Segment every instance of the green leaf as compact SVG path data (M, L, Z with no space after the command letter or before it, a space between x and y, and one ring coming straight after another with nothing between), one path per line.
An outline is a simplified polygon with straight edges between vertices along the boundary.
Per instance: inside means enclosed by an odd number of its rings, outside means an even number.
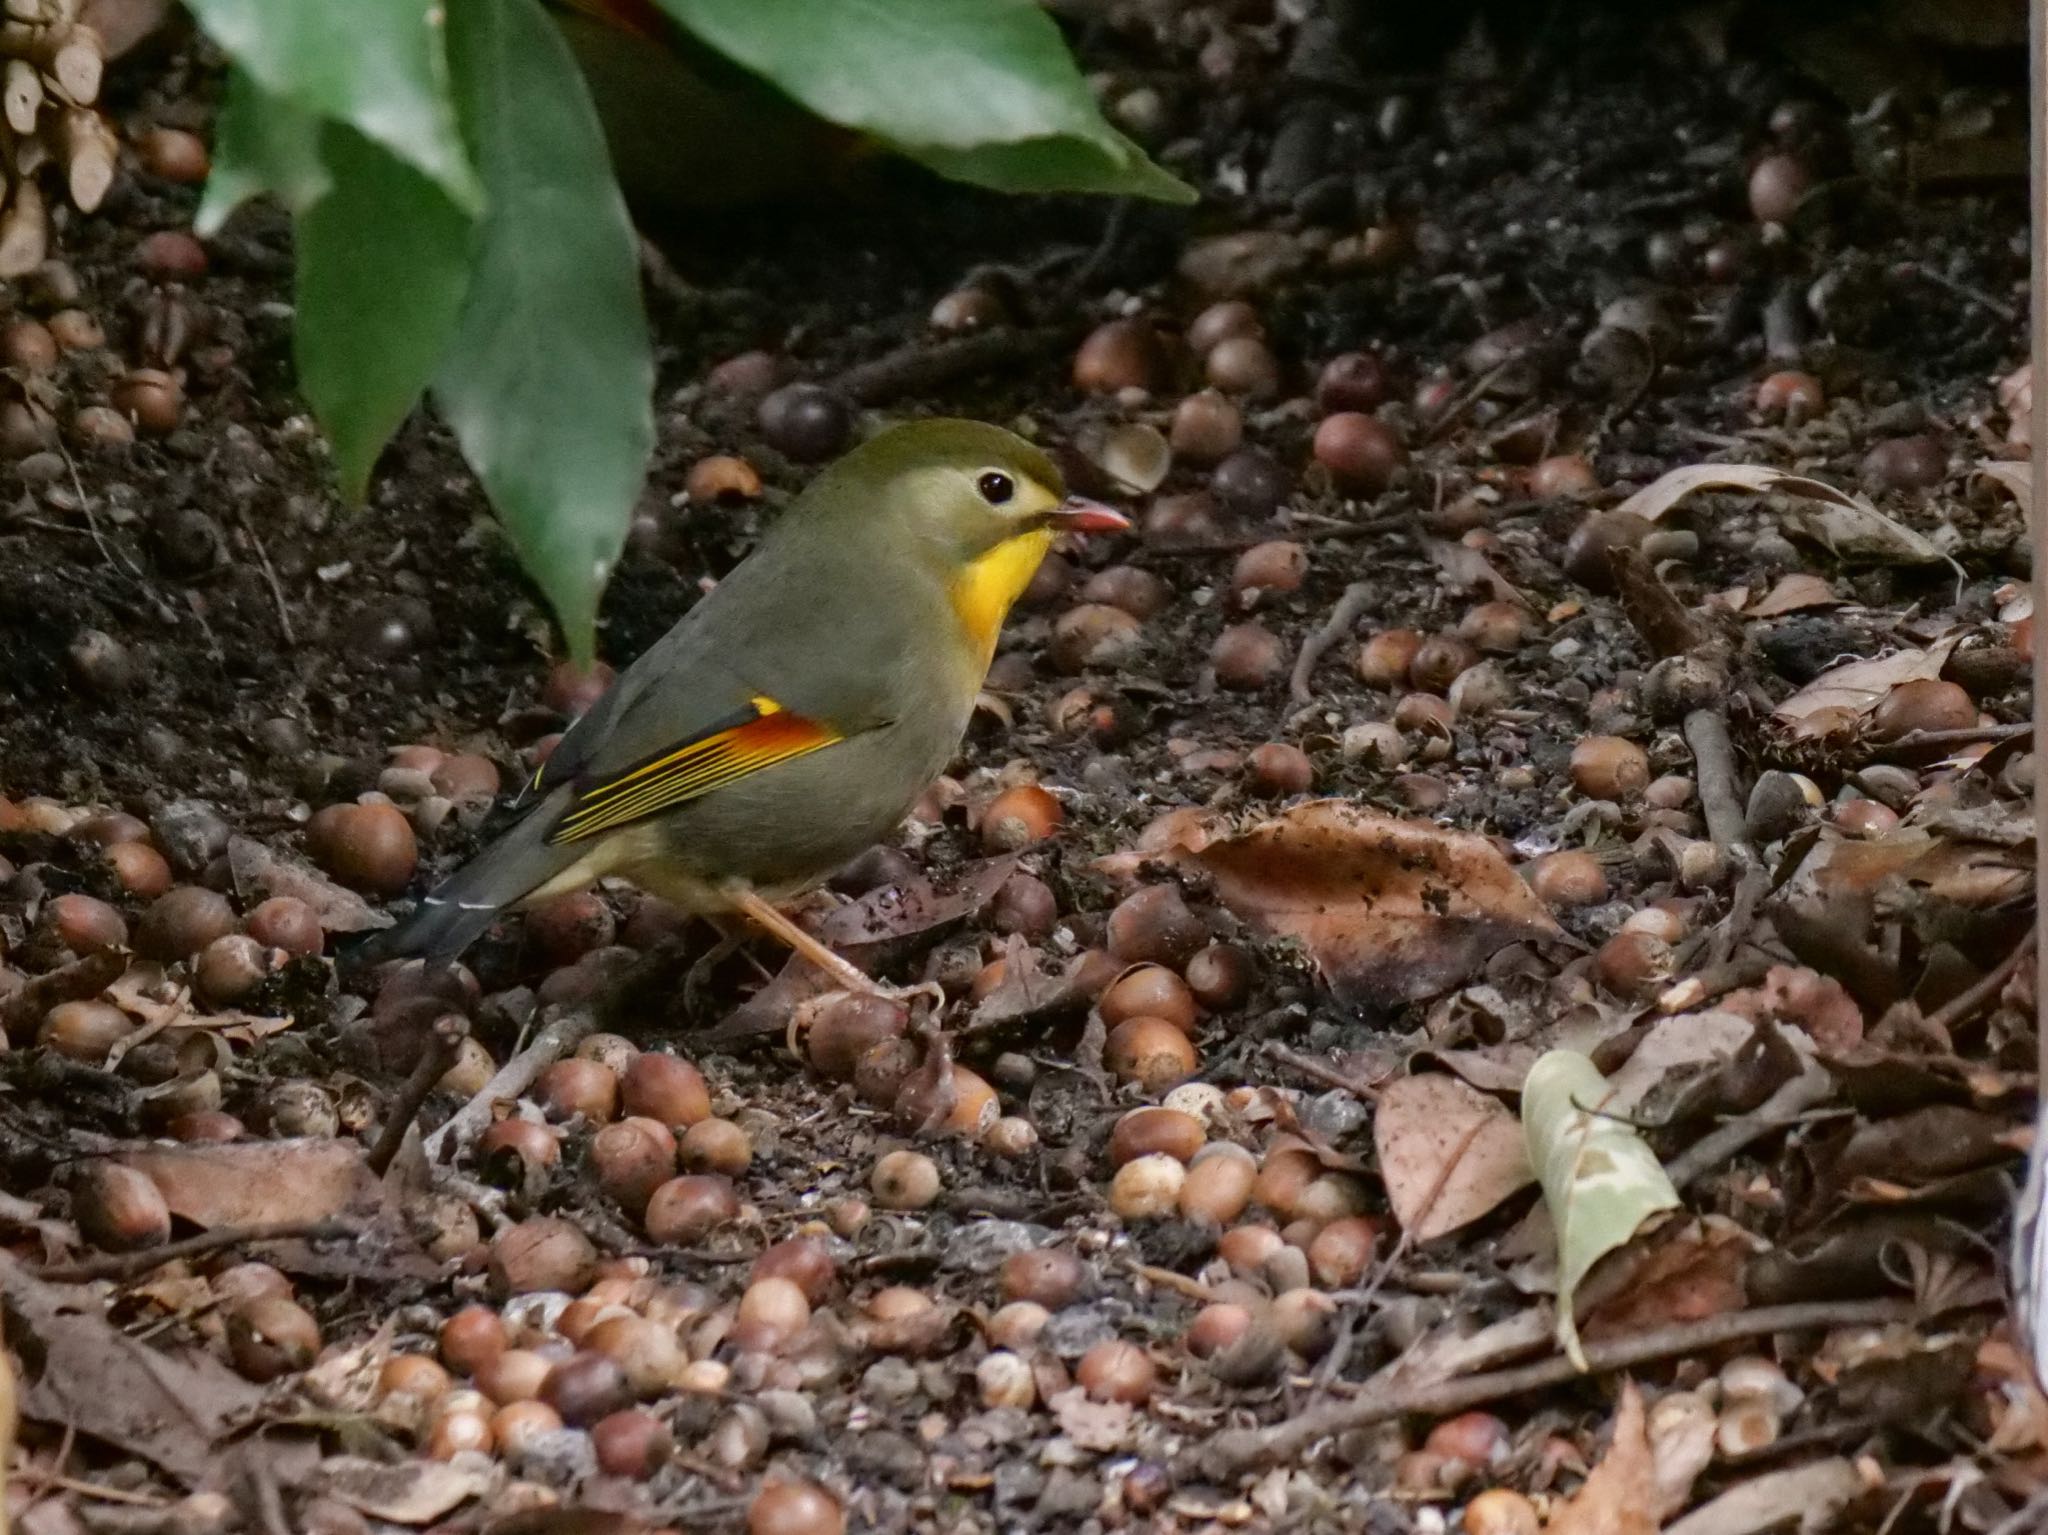
M420 396L453 335L473 265L474 223L429 179L345 125L329 123L321 136L322 159L332 176L332 188L297 219L295 357L300 387L333 443L343 494L360 500L379 452Z
M333 185L319 152L320 120L266 91L239 67L229 71L224 99L216 121L211 169L194 224L200 235L214 235L238 206L252 198L273 193L293 214L304 212Z
M1029 0L657 0L670 15L710 46L763 77L804 106L833 123L866 132L947 175L1007 190L1074 190L1127 193L1175 201L1193 201L1194 193L1158 167L1103 119L1053 20Z
M442 31L444 10L438 0L189 0L199 24L243 73L302 113L347 124L438 185L459 208L474 213L480 209L480 188L464 150L449 95Z
M1139 147L1123 139L1124 154L1096 140L1064 136L1049 136L1012 143L984 145L967 149L931 148L908 144L891 145L903 155L950 179L1013 194L1065 192L1137 195L1167 202L1190 203L1196 200L1196 192L1150 160Z
M457 97L487 192L475 278L452 346L434 381L434 398L484 485L524 565L553 605L575 659L592 655L598 598L625 539L653 443L653 363L640 296L636 237L608 161L598 118L568 48L535 0L468 0L455 10L450 42Z
M1679 1196L1652 1151L1629 1122L1599 1112L1612 1090L1590 1058L1571 1050L1551 1050L1538 1059L1523 1084L1522 1113L1530 1160L1537 1169L1558 1246L1557 1336L1561 1345L1580 1370L1587 1368L1573 1316L1576 1287L1601 1257L1630 1241L1652 1215L1679 1207Z

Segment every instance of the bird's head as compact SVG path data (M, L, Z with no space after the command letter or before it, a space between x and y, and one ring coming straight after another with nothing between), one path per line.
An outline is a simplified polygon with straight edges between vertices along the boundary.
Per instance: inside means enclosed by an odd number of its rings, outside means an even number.
M1105 506L1067 493L1057 465L1042 451L1011 432L979 422L935 418L896 426L855 449L828 471L839 505L864 507L942 577L969 636L981 650L991 649L1005 614L1030 581L1057 533L1123 530L1129 519Z

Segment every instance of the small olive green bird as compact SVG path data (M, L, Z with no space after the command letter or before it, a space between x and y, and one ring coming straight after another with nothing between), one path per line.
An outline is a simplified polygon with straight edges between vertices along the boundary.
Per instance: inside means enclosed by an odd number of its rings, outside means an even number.
M1109 508L1066 495L1060 473L1044 453L1008 431L966 420L926 420L889 429L834 463L808 486L753 552L620 677L564 737L520 797L525 818L426 897L409 920L367 944L363 958L453 957L510 908L619 875L704 917L743 913L821 966L842 986L886 991L777 910L892 831L958 750L1006 616L1061 530L1122 530L1129 521Z

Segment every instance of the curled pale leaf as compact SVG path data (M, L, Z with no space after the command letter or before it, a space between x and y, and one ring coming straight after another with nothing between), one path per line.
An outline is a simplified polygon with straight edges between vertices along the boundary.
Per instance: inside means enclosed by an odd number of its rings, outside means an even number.
M1581 1369L1587 1367L1572 1310L1577 1286L1600 1258L1629 1242L1652 1216L1679 1207L1679 1197L1656 1157L1631 1124L1603 1112L1612 1090L1591 1059L1575 1051L1553 1050L1536 1062L1523 1086L1522 1118L1530 1159L1539 1176L1558 1247L1557 1336L1562 1347Z
M1786 495L1818 505L1795 509L1788 519L1788 528L1822 544L1841 559L1893 564L1934 563L1947 557L1928 540L1884 514L1863 498L1816 479L1760 465L1710 463L1673 469L1627 499L1617 510L1655 521L1695 492L1714 490Z
M1824 672L1775 707L1774 718L1795 726L1822 710L1845 710L1860 717L1874 709L1892 689L1906 682L1938 678L1961 636L1950 636L1924 649L1904 649L1879 658L1853 661Z

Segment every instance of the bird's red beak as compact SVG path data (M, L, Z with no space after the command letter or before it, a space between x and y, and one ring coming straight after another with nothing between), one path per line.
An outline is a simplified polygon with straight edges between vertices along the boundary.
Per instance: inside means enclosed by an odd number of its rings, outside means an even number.
M1052 512L1053 523L1063 530L1088 533L1128 531L1132 525L1128 517L1105 505L1082 497L1069 497Z

